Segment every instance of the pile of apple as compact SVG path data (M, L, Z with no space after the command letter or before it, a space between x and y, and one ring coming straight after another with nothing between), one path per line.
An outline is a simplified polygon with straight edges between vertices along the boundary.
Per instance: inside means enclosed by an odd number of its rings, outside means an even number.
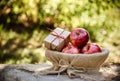
M91 43L87 41L89 41L89 34L85 29L81 28L76 28L76 29L72 31L69 38L71 40L69 42L62 50L63 53L74 54L81 54L79 53L86 54L94 54L98 52L101 52L102 51L100 47L100 46L95 43Z

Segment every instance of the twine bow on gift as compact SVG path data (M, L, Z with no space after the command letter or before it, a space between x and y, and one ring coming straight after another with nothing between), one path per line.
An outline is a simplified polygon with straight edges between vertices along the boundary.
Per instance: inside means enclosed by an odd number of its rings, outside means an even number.
M58 38L66 39L62 36L60 35L65 31L63 31L59 34L53 30L49 28L46 28L52 32L51 35L53 35L57 37Z
M60 35L64 32L61 32L59 35L58 33L54 31L52 34L53 35L57 37L58 38L66 39L62 36Z
M51 35L55 36L56 38L51 41L50 44L50 48L51 50L52 46L51 44L57 39L59 39L59 45L60 43L60 39L66 40L64 42L65 45L67 42L67 41L64 36L61 35L64 31L65 30L61 31L62 32L58 34L57 32L49 28L46 28L51 31ZM57 46L53 49L53 50L57 48ZM61 51L61 50L62 49L58 50Z

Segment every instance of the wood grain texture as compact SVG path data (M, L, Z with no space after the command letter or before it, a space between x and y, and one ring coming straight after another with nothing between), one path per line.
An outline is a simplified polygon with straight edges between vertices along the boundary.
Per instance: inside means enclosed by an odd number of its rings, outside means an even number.
M72 79L67 76L66 74L58 75L40 75L37 73L31 71L39 71L41 69L45 69L45 67L50 67L50 65L44 64L29 64L21 65L23 64L19 65L10 65L0 64L0 81L89 81L91 80L87 80L80 78L76 78ZM103 79L99 80L101 78L105 79L103 80L105 81L113 81L111 80L110 80L110 76L109 79L106 77L108 77L108 74L106 73L107 76L106 75L105 77L105 72L103 75L104 70L100 70L102 71L96 74L91 75L90 74L90 78L92 75L92 77L95 75L96 75L98 76L93 78L97 78L97 79L96 81L104 81L102 80ZM26 68L27 70L24 69Z

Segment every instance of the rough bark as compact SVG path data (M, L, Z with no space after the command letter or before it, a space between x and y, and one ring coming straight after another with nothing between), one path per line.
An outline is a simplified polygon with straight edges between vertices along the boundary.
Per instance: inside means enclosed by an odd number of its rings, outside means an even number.
M84 80L80 78L78 78L70 79L66 74L56 75L39 75L38 73L32 72L32 70L36 70L36 71L40 69L38 68L43 68L47 66L48 66L50 65L42 64L29 64L21 65L23 64L19 65L10 65L0 64L0 81L86 81L88 80ZM101 77L99 78L105 78L105 81L116 81L120 79L115 80L113 77L116 77L116 74L118 74L118 71L116 73L116 66L108 66L110 67L103 66L105 67L101 67L100 74L97 75ZM117 70L119 70L120 70L118 66ZM25 68L29 69L27 70L23 69Z

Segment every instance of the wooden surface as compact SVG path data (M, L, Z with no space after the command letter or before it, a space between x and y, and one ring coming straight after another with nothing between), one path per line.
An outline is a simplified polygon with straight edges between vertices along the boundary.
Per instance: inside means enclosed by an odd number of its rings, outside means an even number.
M37 71L43 69L47 68L45 67L50 67L50 65L44 64L32 64L16 65L10 65L0 64L0 81L91 81L89 80L84 80L80 78L78 78L70 79L66 74L62 75L46 75L42 76L44 75L39 75L38 73L30 72L34 70L35 70ZM98 78L98 80L95 81L99 81L99 77L100 78L104 78L105 80L103 81L114 81L116 80L111 80L111 79L115 74L115 72L113 71L109 72L111 71L103 70L106 68L101 68L103 69L99 72L100 73L96 75L100 76L96 78ZM25 70L23 69L26 68L30 71ZM108 67L107 69L109 70Z

